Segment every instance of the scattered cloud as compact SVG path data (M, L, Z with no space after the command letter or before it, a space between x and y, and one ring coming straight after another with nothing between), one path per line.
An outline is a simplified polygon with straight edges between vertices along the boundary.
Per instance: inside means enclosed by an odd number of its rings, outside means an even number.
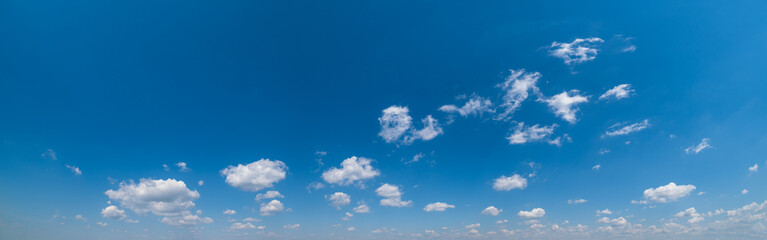
M522 189L526 188L527 184L527 179L526 179L518 174L515 174L509 177L504 175L494 180L493 189L497 191L509 191L515 189Z
M617 226L624 226L629 224L627 220L625 218L621 217L615 218L616 219L611 219L607 217L602 217L596 222L610 224Z
M285 180L287 167L282 161L276 160L262 159L245 165L239 164L236 166L229 166L221 171L221 174L226 177L226 183L234 187L247 191L255 192L265 188L273 187L274 184L284 179Z
M51 149L46 149L41 155L41 156L43 159L52 160L58 160L56 153L56 152Z
M422 122L424 127L419 130L415 129L412 122L412 118L409 114L409 110L407 107L399 106L390 106L382 111L383 115L378 119L381 127L381 129L378 135L383 138L386 143L394 143L400 141L404 144L411 144L416 140L421 140L428 141L443 133L443 131L437 120L430 115L423 119Z
M66 164L64 165L69 169L76 175L82 175L82 173L80 169L79 168L79 167L74 166Z
M283 211L284 209L284 205L278 200L274 199L267 203L262 203L260 209L260 214L263 216L269 216Z
M754 173L758 171L758 166L759 168L758 164L754 164L754 165L748 168L749 172Z
M519 211L517 215L522 219L527 219L540 218L544 216L545 214L545 210L541 208L535 208L530 211Z
M235 210L227 209L224 212L223 210L223 214L228 215L232 215L236 214L236 211Z
M186 163L184 162L179 162L175 164L179 169L179 171L183 172L187 172L191 170L192 169L188 168Z
M644 191L644 199L654 202L663 203L673 202L679 199L688 195L697 188L693 185L677 185L673 182L668 183L670 184L656 188L649 188Z
M371 160L366 158L353 156L344 160L341 164L341 168L336 168L334 167L322 173L322 179L331 184L344 185L357 184L361 184L366 180L371 179L381 174L380 172L371 166Z
M746 194L749 192L747 189L743 189L741 192L741 194L745 195Z
M105 218L115 220L127 220L127 216L124 210L119 209L117 206L111 205L107 207L103 209L102 208L101 214L103 218Z
M199 180L198 183L199 186L203 186L204 182L203 180Z
M478 96L474 96L460 108L454 105L445 105L439 108L440 111L448 113L457 113L463 117L482 115L484 113L493 113L493 103L489 100Z
M553 96L553 97L540 100L540 101L544 102L554 111L555 115L572 124L578 121L575 115L579 110L575 105L588 102L588 97L580 95L578 90L571 90L570 92L566 91L559 94Z
M300 228L301 225L299 224L287 224L289 225L284 225L283 228L286 229L296 230Z
M689 218L688 222L692 224L700 222L706 219L699 213L698 213L694 207L692 207L685 210L674 215L675 217L682 218Z
M576 38L573 42L567 43L554 42L551 44L549 53L550 55L564 60L564 63L568 65L572 65L586 62L595 59L598 53L598 48L600 44L604 42L601 38L593 37L591 38Z
M601 168L601 164L598 164L594 166L593 165L592 170L599 171Z
M252 229L256 229L257 227L251 223L242 223L236 222L228 229L233 230L237 230Z
M265 193L260 193L256 195L255 200L258 201L265 199L284 198L284 196L278 191L274 190L270 190Z
M370 208L365 204L361 204L359 205L352 210L356 213L368 213L370 212Z
M625 123L620 123L612 125L607 131L604 135L612 137L615 136L627 135L633 132L637 132L645 129L650 126L648 118L642 121L628 125Z
M192 225L202 223L209 223L213 220L209 218L205 218L192 214L188 209L195 207L194 201L200 197L200 194L187 188L186 184L182 181L169 178L165 180L159 179L140 179L139 183L132 182L126 183L121 183L119 189L115 190L109 190L104 193L110 198L108 199L120 202L121 205L139 214L144 214L150 212L158 216L163 216L161 222L171 225Z
M597 210L596 213L597 216L604 215L611 215L612 213L613 212L608 209L605 209L601 210Z
M340 209L341 206L349 205L351 201L350 195L347 194L342 192L334 192L336 193L330 195L326 195L325 198L331 202L331 205L339 209Z
M529 96L530 93L538 93L539 91L536 84L542 75L538 72L526 72L525 69L513 70L512 68L510 75L506 78L504 82L498 85L504 93L500 106L504 110L497 114L496 119L501 120L509 120L513 114Z
M607 91L599 97L599 100L611 99L618 100L626 98L628 98L636 92L632 89L630 84L620 84Z
M711 148L713 147L709 144L710 140L709 138L703 138L699 144L695 146L691 146L685 149L685 153L690 154L695 153L693 154L697 154L702 151L709 148Z
M475 229L480 227L481 226L480 223L476 223L474 224L470 224L465 226L466 229Z
M434 212L432 211L442 212L448 209L449 208L455 208L455 206L442 202L434 202L436 203L431 203L425 206L423 209L426 212Z
M588 202L588 200L578 198L576 199L570 199L568 200L568 204L579 204Z
M486 215L498 216L503 210L495 207L494 206L490 206L482 210L481 214Z
M531 142L551 141L550 136L553 134L554 130L557 126L557 124L553 124L549 126L541 126L537 124L530 126L525 126L524 122L519 122L510 136L506 137L510 144L522 144L526 143Z
M412 201L409 200L405 201L401 200L402 194L398 186L392 185L387 183L376 189L376 194L385 198L380 200L381 206L402 207L407 207L412 205Z

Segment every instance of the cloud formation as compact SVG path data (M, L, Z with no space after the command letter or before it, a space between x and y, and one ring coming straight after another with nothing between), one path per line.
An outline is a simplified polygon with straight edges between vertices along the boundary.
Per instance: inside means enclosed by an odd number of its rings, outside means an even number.
M500 106L503 110L496 115L496 119L503 120L509 120L513 114L529 96L532 93L538 93L539 91L536 85L542 74L535 72L528 73L524 69L514 70L510 70L511 74L506 78L504 82L498 85L504 93Z
M601 43L604 42L601 38L593 37L591 38L577 38L572 42L568 43L554 42L551 44L549 53L550 55L564 60L564 63L568 65L572 65L586 62L595 59L598 53L598 48Z
M275 183L285 179L287 167L282 161L276 160L262 159L245 165L239 164L236 166L229 166L219 172L226 177L225 182L234 187L247 191L255 192L265 188L273 187Z
M610 136L612 137L614 136L627 135L633 132L637 132L645 129L649 127L650 126L648 118L642 121L628 125L625 125L625 123L621 123L615 124L609 128L605 134L606 136Z
M607 91L599 97L599 100L610 99L618 100L630 97L635 91L632 89L630 84L620 84Z
M402 193L399 188L399 186L392 185L387 183L388 184L384 184L375 191L377 195L383 197L380 201L381 206L402 207L407 207L412 205L412 200L402 201Z
M572 90L568 92L566 91L549 98L543 99L541 101L545 102L554 112L556 116L560 117L564 120L572 124L577 122L576 114L579 110L575 105L588 102L588 97L580 95L578 90Z
M654 202L663 203L673 202L679 199L688 195L697 188L693 185L677 185L673 182L670 182L669 184L655 188L649 188L644 191L644 199Z
M434 202L436 203L431 203L425 206L423 209L426 212L431 212L435 211L440 212L447 210L449 208L455 208L455 206L442 202Z
M706 149L711 148L713 147L709 144L710 140L709 138L703 138L699 144L695 146L691 146L685 149L685 153L690 154L697 154Z
M515 174L509 177L504 175L496 179L493 184L493 189L497 191L509 191L515 189L522 189L526 188L527 184L527 179L526 179L518 174Z
M381 174L380 172L372 167L371 163L371 159L353 156L346 159L341 163L341 168L333 167L322 173L322 179L328 183L340 185L361 184L366 180L371 179Z
M521 218L524 219L540 218L544 216L546 212L545 211L544 209L540 208L535 208L530 211L519 211L517 215Z

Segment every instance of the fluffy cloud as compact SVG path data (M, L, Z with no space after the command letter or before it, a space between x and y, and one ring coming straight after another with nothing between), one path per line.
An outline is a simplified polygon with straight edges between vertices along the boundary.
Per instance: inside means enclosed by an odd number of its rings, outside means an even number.
M699 144L695 146L691 146L685 149L685 151L687 154L691 154L692 153L697 154L702 151L709 148L711 148L713 147L709 144L710 140L709 138L703 138Z
M353 211L356 213L368 213L370 212L370 208L365 204L360 204L360 205L354 208Z
M758 171L758 164L754 164L754 165L748 168L749 172L752 172L753 173Z
M498 216L503 210L501 209L499 209L493 206L490 206L486 208L481 212L481 214L486 215Z
M127 216L124 210L119 209L117 206L111 205L107 207L103 209L102 208L101 214L103 218L111 219L116 220L126 220Z
M74 166L66 164L64 165L71 170L75 175L82 175L82 173L80 169L79 168L79 167Z
M480 223L476 223L474 224L470 224L465 226L466 229L475 229L480 227L481 226Z
M238 222L234 223L233 224L229 229L234 230L253 229L256 229L257 227L251 223L236 223Z
M677 185L673 182L668 183L670 184L656 188L649 188L644 191L644 198L649 201L663 203L673 202L679 199L688 195L697 188L693 185Z
M258 201L265 199L281 198L285 198L284 197L279 191L271 190L270 190L265 193L260 193L256 195L255 200Z
M519 211L517 215L521 218L524 219L540 218L544 216L545 214L545 210L541 208L535 208L530 211Z
M580 95L578 90L572 90L568 92L566 91L549 98L540 100L548 104L547 105L554 111L555 115L560 117L566 121L570 123L574 123L578 120L575 115L579 109L575 105L588 102L588 97Z
M282 161L277 160L273 161L268 159L262 159L255 162L250 163L246 165L239 164L236 166L230 166L225 169L221 170L221 174L226 177L226 183L234 187L242 189L242 190L255 192L265 188L271 187L276 183L284 179L285 180L287 167Z
M698 213L694 207L690 208L676 214L675 213L675 217L682 218L689 218L688 221L690 223L696 223L705 220L705 218L699 213Z
M633 132L637 132L645 129L651 125L649 125L649 121L650 120L646 119L641 122L634 123L629 125L625 125L625 123L622 123L616 124L610 127L605 134L607 136L616 136L625 135L629 134Z
M632 90L630 84L620 84L607 91L599 97L599 100L602 100L611 98L617 100L630 97L634 92L633 88Z
M348 205L351 202L350 195L347 194L342 192L334 192L336 193L330 195L326 195L325 198L330 201L332 206L333 206L340 209L341 205L342 206Z
M188 165L184 162L179 162L175 164L179 169L179 171L184 172L190 171L191 169L186 166Z
M409 135L405 136L402 142L406 144L410 144L417 140L422 140L426 141L431 140L437 136L443 134L443 130L439 125L438 121L430 115L425 118L421 120L424 126L421 130L412 130Z
M427 205L422 209L427 212L437 211L441 212L446 210L449 208L455 208L455 206L442 202L434 202L436 203L431 203Z
M195 206L194 200L200 197L198 191L193 191L187 188L185 182L172 179L160 180L146 179L142 179L137 183L121 183L119 189L106 191L105 194L112 200L119 201L121 205L139 214L143 214L150 212L159 216L163 216L161 222L172 225L187 225L212 222L211 218L204 218L193 214L187 210ZM105 215L103 210L101 215ZM111 211L118 210L115 208Z
M223 210L223 214L228 215L232 215L236 214L236 211L235 210L227 209L224 212Z
M628 221L624 218L623 217L619 217L614 219L611 219L607 217L604 217L600 219L599 218L598 222L601 223L611 224L617 226L623 226L628 225Z
M322 178L328 183L342 185L348 185L356 183L361 184L364 180L371 179L381 174L380 172L371 166L371 160L366 158L353 156L344 160L341 164L341 168L336 168L334 167L326 171L322 174Z
M388 143L396 142L403 135L412 128L412 117L409 116L409 110L407 107L397 106L391 106L383 110L383 115L378 119L381 126L381 130L378 134Z
M568 204L578 204L585 203L589 200L581 199L569 199L568 202Z
M573 42L567 43L553 42L550 47L550 55L564 60L564 64L571 65L590 61L596 58L598 52L597 48L603 41L601 38L594 37L585 39L577 38Z
M457 113L463 117L479 115L486 112L491 113L495 111L492 108L493 105L491 101L478 96L474 96L460 108L454 105L445 105L439 108L439 110L448 113Z
M513 114L529 96L530 92L537 93L539 91L536 84L541 75L540 73L536 72L527 73L524 68L517 70L510 70L511 74L506 78L504 82L498 85L504 93L500 106L504 109L495 118L501 120L509 120Z
M493 189L497 191L509 191L515 189L522 189L526 188L527 184L527 179L526 179L518 174L515 174L509 177L504 175L494 180Z
M274 199L267 203L261 204L260 210L260 214L263 216L269 216L283 211L284 209L284 205L278 200Z
M411 205L413 202L409 200L405 201L401 200L402 194L398 186L393 185L389 184L384 184L376 190L376 194L385 198L380 200L380 204L383 206L400 207L406 207Z
M611 215L612 213L613 212L608 209L605 209L601 210L597 210L596 213L597 216L604 215Z
M553 133L554 129L559 125L553 124L549 126L540 126L537 124L530 126L525 126L524 122L520 122L514 129L514 132L510 136L506 137L510 144L522 144L530 142L535 142L546 141L553 144L553 143L550 137Z

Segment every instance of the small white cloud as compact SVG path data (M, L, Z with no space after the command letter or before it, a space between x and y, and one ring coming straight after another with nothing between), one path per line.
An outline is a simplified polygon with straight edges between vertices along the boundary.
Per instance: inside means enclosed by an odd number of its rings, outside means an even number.
M184 172L190 171L191 169L186 166L188 165L184 162L179 162L175 164L179 169L179 171Z
M407 107L397 106L390 106L382 111L383 115L378 119L381 126L381 130L378 134L388 143L396 142L403 135L412 128L412 117L409 116L409 110Z
M685 210L674 215L675 217L682 218L689 218L688 222L692 224L705 220L705 218L699 213L698 213L694 207Z
M596 171L599 171L601 168L601 164L598 164L592 167L592 169Z
M595 59L598 53L598 48L601 43L604 42L601 38L594 37L582 39L577 37L573 42L568 43L552 42L549 53L550 55L564 60L564 64L571 65L586 62Z
M97 224L100 226L105 227L109 224L102 222L97 222Z
M82 173L80 169L78 167L74 166L73 166L66 164L65 166L71 170L75 175L82 175Z
M445 105L439 108L439 110L448 113L457 113L463 117L481 115L484 113L491 113L495 111L492 108L493 105L491 101L478 96L474 96L460 108L454 105Z
M51 149L46 149L41 155L41 156L43 159L52 160L58 160L55 152Z
M475 229L480 227L480 223L476 223L474 224L470 224L465 226L466 229Z
M518 70L510 70L511 74L506 78L504 82L499 84L498 86L504 93L500 107L504 109L494 117L499 120L509 120L513 114L529 96L531 92L536 94L539 91L536 85L542 74L535 72L527 73L524 68Z
M204 182L203 180L199 180L198 183L199 186L203 186Z
M301 225L299 224L290 224L288 225L284 225L283 228L285 229L289 229L294 230L299 229Z
M260 193L256 195L255 200L258 201L265 199L284 198L284 196L278 191L272 190L270 190L265 193Z
M342 192L334 192L336 193L330 195L326 195L325 198L331 202L331 205L339 209L342 206L348 205L351 202L350 195L347 194Z
M370 212L370 208L365 204L360 204L360 205L354 208L353 211L356 213L368 213Z
M597 216L604 215L611 215L612 213L613 212L608 209L605 209L601 210L597 210L596 213Z
M341 168L337 168L333 167L322 174L322 179L331 184L345 185L356 184L354 183L361 184L366 180L371 179L381 174L380 172L371 166L371 160L366 158L353 156L344 160L341 164Z
M758 164L754 164L754 165L748 168L749 172L754 173L758 171L758 166L759 168Z
M481 214L486 215L498 216L503 210L501 209L499 209L493 206L490 206L486 208L481 212Z
M575 115L579 110L575 105L588 102L588 97L580 95L578 90L572 90L568 92L566 91L549 98L540 100L547 103L550 108L554 111L555 115L572 124L574 124L577 120Z
M557 126L557 124L553 124L549 126L540 126L536 124L532 126L525 126L524 122L520 122L515 128L513 133L509 136L507 138L510 144L522 144L530 142L536 142L547 141L552 144L550 137Z
M743 189L741 192L743 195L747 194L749 191L747 189Z
M234 223L233 224L229 229L232 230L237 230L252 229L256 229L257 227L251 223L236 223L238 222Z
M117 206L111 205L107 207L103 209L102 208L101 214L103 218L111 219L116 220L127 220L127 216L124 210L119 209Z
M376 194L385 198L380 200L380 204L383 206L400 207L406 207L412 205L412 201L409 200L405 201L401 200L402 193L399 189L399 187L394 185L388 184L384 184L376 190Z
M688 195L697 188L693 185L677 185L673 182L668 183L670 184L656 188L649 188L644 191L644 199L654 202L665 203L677 201L679 199Z
M541 208L535 208L530 211L519 211L517 215L521 218L524 219L540 218L544 216L545 214L545 210Z
M75 216L75 219L80 220L84 222L87 220L86 218L79 214Z
M261 204L260 210L260 214L263 216L269 216L283 211L284 209L284 205L278 200L274 199L267 203L265 203Z
M629 224L627 220L625 218L621 217L615 218L616 219L611 219L607 217L604 217L600 219L599 218L598 222L601 223L611 224L617 226L624 226Z
M586 203L588 200L578 198L576 199L572 199L568 200L568 204L577 204Z
M518 174L515 174L509 177L504 175L494 180L493 189L497 191L509 191L515 189L522 189L526 188L527 184L527 179L526 179Z
M709 138L703 138L699 144L695 146L691 146L685 149L685 153L690 154L692 153L697 154L702 151L709 148L711 148L713 147L709 144L710 140Z
M233 215L237 213L236 212L235 210L227 209L224 212L223 210L223 214L229 215Z
M645 129L650 126L648 118L642 121L628 125L625 125L625 123L622 123L616 124L610 127L605 134L607 136L613 137L614 136L627 135L633 132L637 132Z
M357 229L354 227L349 227L348 226L347 231L353 231Z
M428 141L433 139L439 135L443 134L443 131L439 124L437 120L430 115L425 118L421 120L424 126L421 130L412 130L410 134L406 136L403 140L403 144L410 144L417 140L421 140Z
M617 100L627 98L634 94L635 91L632 89L630 84L620 84L607 91L599 97L599 100L602 100L611 98Z
M442 202L434 202L436 203L431 203L425 206L423 209L426 212L430 212L435 211L442 212L448 209L449 208L455 208L455 206Z
M273 161L268 159L262 159L245 165L239 164L236 166L230 166L225 169L221 170L221 174L226 177L226 183L234 187L242 189L242 190L255 192L265 188L273 187L274 184L284 179L285 180L287 167L282 161L277 160Z

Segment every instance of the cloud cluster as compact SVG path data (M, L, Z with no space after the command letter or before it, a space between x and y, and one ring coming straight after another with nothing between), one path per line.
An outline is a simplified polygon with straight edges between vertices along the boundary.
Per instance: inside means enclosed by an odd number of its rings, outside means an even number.
M400 142L404 144L411 144L416 140L421 140L428 141L443 133L443 131L439 124L438 120L429 115L422 119L423 128L419 130L414 127L412 122L412 118L409 114L409 110L407 107L399 106L390 106L382 111L382 116L378 118L381 128L379 136L383 138L385 142L390 143Z
M423 209L425 212L429 212L436 211L441 212L446 210L449 208L455 208L455 206L442 202L434 202L436 203L431 203L425 206Z
M580 95L578 90L571 90L570 92L566 91L549 98L544 99L540 100L544 102L554 111L555 115L560 117L564 120L572 124L574 124L577 120L575 115L579 110L575 105L588 102L588 97Z
M673 202L679 199L688 195L697 188L693 185L677 185L673 182L670 182L669 184L655 188L649 188L644 191L644 199L654 202L663 203Z
M493 184L493 189L497 191L509 191L515 189L522 189L526 188L527 184L527 179L523 177L518 174L513 175L508 177L504 175L496 179Z
M331 202L331 205L335 207L340 209L341 206L344 206L350 204L351 200L350 195L347 194L342 192L334 192L336 193L330 195L326 195L325 198Z
M121 205L139 214L144 214L150 212L159 216L163 216L161 222L173 225L186 225L212 222L211 218L203 218L191 213L187 210L195 206L194 201L200 197L199 192L188 189L185 183L174 179L159 180L149 179L140 179L139 183L121 183L119 189L115 190L109 190L105 192L109 199L120 202ZM109 210L107 215L113 217L120 215L116 208ZM104 215L103 209L101 214Z
M620 84L607 91L599 97L599 100L609 99L613 99L618 100L630 97L635 91L632 89L630 84Z
M284 209L284 205L278 200L274 199L267 203L262 203L260 209L260 214L263 216L269 216L283 211Z
M604 42L601 38L594 37L590 38L577 38L572 42L569 43L553 42L550 47L550 55L564 60L564 64L571 65L590 61L596 58L598 52L598 48L601 43Z
M697 154L706 149L711 148L713 147L709 144L710 140L709 138L703 138L699 144L695 146L691 146L685 149L685 153L690 154Z
M366 180L371 179L381 174L380 172L372 167L371 162L371 159L353 156L346 159L341 163L341 168L332 167L332 168L322 173L323 180L331 184L345 185L356 184L361 184Z
M242 190L255 192L265 188L273 187L275 183L285 179L287 167L282 161L276 160L262 159L245 165L239 164L236 166L229 166L219 172L226 177L225 182L234 187L242 189Z
M402 201L402 193L399 188L399 186L392 185L387 183L388 184L384 184L375 191L377 195L383 197L380 201L381 206L402 207L407 207L412 205L412 200Z
M255 200L258 201L265 199L281 198L285 198L284 197L279 191L274 190L270 190L265 193L260 193L256 195Z
M544 209L540 208L535 208L530 211L519 211L517 215L521 218L523 219L527 219L540 218L544 216L546 212L545 211Z
M481 212L481 214L486 215L498 216L503 210L501 209L499 209L493 206L490 206L486 208Z

